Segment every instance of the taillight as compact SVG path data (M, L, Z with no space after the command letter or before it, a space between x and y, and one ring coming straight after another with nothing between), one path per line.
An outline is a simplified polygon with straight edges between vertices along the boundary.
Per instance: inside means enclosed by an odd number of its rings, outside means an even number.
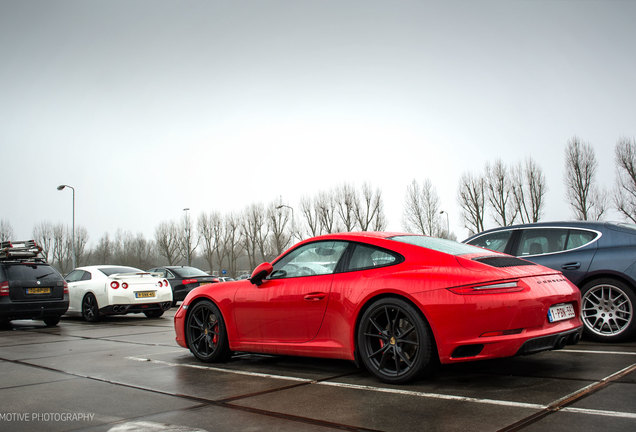
M63 289L63 293L65 294L69 294L69 292L68 285L66 281L64 281Z
M198 280L196 279L184 279L183 281L182 279L182 284L185 284L198 283Z
M9 294L9 285L8 281L4 281L6 282L0 282L0 296L8 296Z
M115 281L113 281L110 283L110 287L113 289L115 289L119 288L119 282Z
M122 287L123 289L127 289L128 288L128 284L124 282L123 284L122 282Z
M450 288L448 290L456 294L463 295L486 294L498 294L518 292L523 290L525 288L520 283L520 281L507 281L509 282L494 283L482 285L475 285Z

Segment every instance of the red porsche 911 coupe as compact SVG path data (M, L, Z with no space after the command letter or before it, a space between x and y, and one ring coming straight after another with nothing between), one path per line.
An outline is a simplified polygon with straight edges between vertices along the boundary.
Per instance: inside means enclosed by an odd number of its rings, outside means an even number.
M561 348L579 341L582 328L579 290L557 271L518 258L447 240L411 234L361 232L326 235L301 241L271 263L264 263L257 267L249 280L203 285L190 292L175 315L176 341L204 362L226 361L233 351L348 359L364 365L369 372L385 382L402 383L420 376L438 364L505 357Z

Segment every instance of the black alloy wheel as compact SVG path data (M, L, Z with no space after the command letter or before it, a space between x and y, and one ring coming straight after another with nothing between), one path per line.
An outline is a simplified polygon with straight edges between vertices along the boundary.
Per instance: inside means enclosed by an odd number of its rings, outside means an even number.
M372 304L364 313L360 321L357 338L360 358L365 366L370 372L381 380L388 383L403 383L411 380L430 370L433 366L432 353L432 337L428 325L415 308L406 301L396 298L383 298Z
M209 301L205 300L195 304L190 310L186 319L185 329L188 347L193 354L200 360L206 362L218 362L226 360L230 357L231 353L229 347L225 325L221 314L216 305Z
M86 321L91 322L95 322L99 321L100 317L99 308L97 301L95 297L92 293L87 293L84 297L82 301L82 316Z

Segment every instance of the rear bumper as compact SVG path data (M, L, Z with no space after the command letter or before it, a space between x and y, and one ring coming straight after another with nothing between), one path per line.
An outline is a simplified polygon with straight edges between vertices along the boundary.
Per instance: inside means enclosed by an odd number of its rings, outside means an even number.
M67 312L69 305L68 297L66 295L64 300L39 301L35 302L12 302L5 296L6 301L0 301L0 319L6 320L23 319L40 319L51 316L60 316Z
M110 305L100 309L100 314L105 315L119 315L131 313L141 313L156 310L160 310L165 311L171 308L172 304L172 301L166 301L164 302L155 303L135 304L122 304Z
M517 353L517 355L525 355L532 354L544 351L561 349L568 345L572 345L576 344L580 341L583 329L583 327L569 331L566 331L547 336L539 337L528 340L523 344Z

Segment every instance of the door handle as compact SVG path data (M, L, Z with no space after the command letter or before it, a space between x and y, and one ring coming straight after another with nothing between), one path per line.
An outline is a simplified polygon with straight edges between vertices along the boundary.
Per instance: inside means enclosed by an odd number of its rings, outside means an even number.
M309 293L304 296L304 300L311 301L319 301L325 298L327 294L322 292L315 292L313 293Z
M579 262L574 262L576 263L570 263L564 264L561 268L564 270L574 270L579 269L581 265Z

